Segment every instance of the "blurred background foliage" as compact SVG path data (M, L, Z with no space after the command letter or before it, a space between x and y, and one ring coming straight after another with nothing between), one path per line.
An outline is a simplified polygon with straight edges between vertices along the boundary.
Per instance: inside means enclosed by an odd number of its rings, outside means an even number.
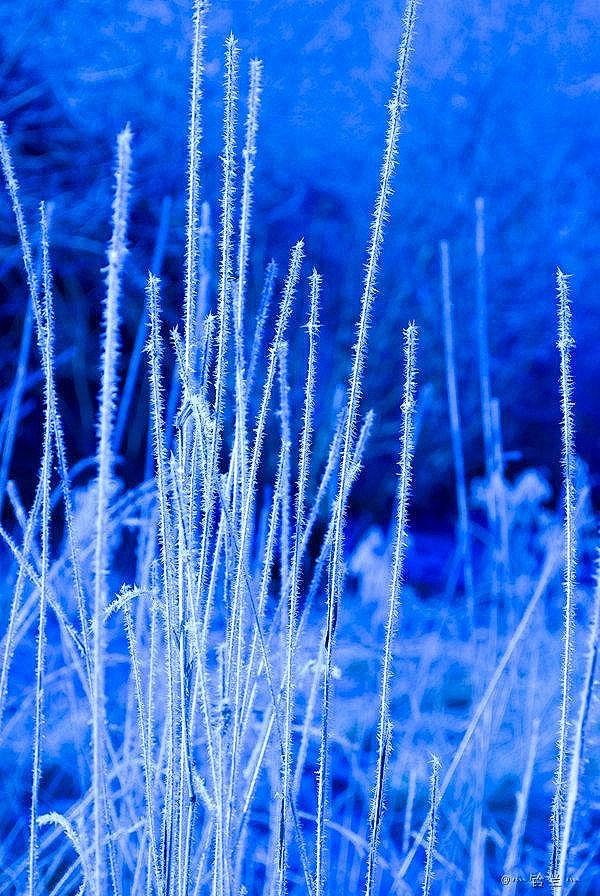
M415 470L414 517L442 526L454 512L449 429L447 421L438 265L438 240L451 241L459 375L469 478L482 472L482 456L476 358L474 200L486 197L490 334L493 390L501 402L510 476L534 464L558 482L560 451L555 324L554 267L573 273L578 449L597 475L599 347L600 211L598 176L600 73L600 7L595 0L458 0L422 2L396 186L371 336L365 405L377 410L377 426L366 469L354 498L354 514L385 519L391 505L399 417L402 328L411 317L421 326L420 379L426 397ZM191 0L22 1L0 5L0 117L6 120L31 223L40 198L54 201L53 240L59 347L64 354L62 391L72 458L93 452L101 276L109 230L114 137L126 120L135 132L135 181L124 309L124 349L131 347L144 300L143 288L165 195L174 198L163 273L168 317L174 322L181 306ZM385 111L401 29L401 0L214 0L208 22L204 115L203 197L217 210L223 41L231 28L239 37L246 64L254 54L265 61L265 74L256 181L251 280L254 303L258 301L264 268L272 255L284 269L290 245L303 234L310 262L324 275L321 395L331 394L346 377L385 126ZM13 374L27 298L8 201L0 201L0 389L5 396ZM132 411L121 473L143 449L144 413L142 388L140 406ZM323 401L319 431L324 449L332 425L331 401ZM308 298L304 289L291 338L302 338ZM15 475L30 476L28 450L16 453ZM34 446L39 436L33 421L24 431ZM248 70L242 69L241 88L245 97ZM302 371L290 369L297 386Z

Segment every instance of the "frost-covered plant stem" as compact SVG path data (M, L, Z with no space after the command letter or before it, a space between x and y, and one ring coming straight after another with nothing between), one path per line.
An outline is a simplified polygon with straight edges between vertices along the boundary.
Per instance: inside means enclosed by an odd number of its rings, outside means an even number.
M213 799L216 803L217 810L219 805L217 800L218 790L216 753L210 715L210 700L208 692L206 661L206 653L208 630L208 618L214 597L213 593L220 549L220 543L223 538L224 522L219 527L219 533L215 550L213 577L210 584L206 604L202 609L204 616L203 627L196 621L195 606L191 585L189 605L191 617L191 627L195 643L197 668L196 673L196 680L191 701L192 705L190 715L189 730L194 731L196 706L200 704L203 717L207 742L206 746L212 787ZM191 381L186 377L183 350L177 331L173 332L175 348L179 358L179 373L182 379L184 405L191 405L197 412L197 407L192 404ZM171 558L172 546L170 546L165 562L170 570L173 562ZM207 436L204 432L204 446L202 452L205 460ZM220 823L217 817L216 824L216 835L220 837ZM200 431L204 425L200 417L195 421ZM163 446L163 464L166 465L166 450ZM166 500L164 506L166 520L168 515ZM157 426L162 419L162 413L157 418ZM166 466L163 480L166 482ZM173 576L169 571L169 577Z
M434 852L437 833L437 813L439 802L439 774L441 766L440 760L436 756L432 756L432 769L430 783L430 804L428 820L428 829L426 851L426 858L425 871L422 890L423 896L430 896L431 886L433 879L433 866Z
M51 507L50 502L50 488L52 465L52 429L50 395L50 378L48 374L49 343L52 339L51 322L48 318L48 296L51 289L46 212L42 204L41 209L41 222L43 257L43 275L45 303L46 310L38 336L45 373L43 454L40 478L42 486L41 529L41 562L39 600L39 614L36 654L35 710L34 719L32 788L30 823L28 896L34 896L37 886L38 814L39 786L41 774L41 761L46 637L46 616L48 593L49 551L49 538Z
M177 850L176 854L178 894L187 893L191 839L191 831L195 800L191 768L189 726L189 710L187 698L187 674L188 640L186 636L186 623L188 622L187 597L192 591L191 553L184 509L182 471L176 464L174 456L171 455L171 478L177 534L177 604L176 623L178 654L179 712L179 776L177 796L178 817ZM188 621L196 629L195 616Z
M237 486L240 496L240 502L244 502L247 472L247 447L246 414L247 389L245 381L244 315L247 272L250 243L250 229L253 181L256 153L256 142L261 89L262 67L260 60L253 59L250 64L250 83L246 124L246 135L243 153L244 164L239 231L237 270L237 279L233 307L235 354L236 423L234 451L237 448ZM234 502L234 508L237 508L237 498Z
M285 650L285 640L286 620L288 608L288 589L290 569L291 515L291 468L289 458L284 469L283 493L279 545L279 562L281 579L280 594L280 604L284 616L282 628L282 655ZM279 403L279 414L282 442L291 446L291 427L289 393L288 364L288 344L285 340L281 346L278 359Z
M399 52L395 84L389 108L386 144L381 170L379 190L373 213L353 363L350 380L346 421L341 458L328 590L325 647L326 654L323 675L323 692L320 753L317 796L316 896L322 896L325 884L324 871L325 827L328 779L329 717L332 660L340 595L343 585L344 526L347 496L347 481L349 477L362 384L362 376L365 360L371 311L376 291L376 278L383 240L384 229L392 187L392 178L396 165L398 142L403 111L406 104L406 80L416 15L416 0L408 0L404 18L404 33Z
M302 728L302 734L297 756L294 780L294 794L298 793L305 764L309 741L318 693L318 687L324 666L326 630L319 642L319 648L313 680ZM333 536L335 517L335 506L331 513L329 524L316 562L304 607L296 629L296 648L315 598L326 564L329 560ZM351 476L348 482L348 489L351 489L360 471L366 446L373 426L374 418L373 411L368 411L357 440L352 463ZM341 431L336 431L332 444L330 454L315 503L319 502L319 496L325 489L324 484L332 474L333 470L329 462L334 457L339 435L341 440ZM309 533L310 517L306 529L305 536Z
M2 668L0 675L0 726L3 721L5 703L8 684L8 676L13 652L19 607L26 580L25 564L28 560L32 547L42 499L43 482L40 477L33 505L24 534L23 547L22 551L24 562L20 564L10 609L7 631L5 635ZM6 134L5 122L0 122L0 159L7 189L10 197L16 223L30 298L34 308L39 308L39 287L18 190L18 184L14 171ZM41 321L38 317L38 334L42 332Z
M374 872L380 836L381 824L384 808L386 767L391 747L392 725L390 714L390 697L394 643L397 627L399 605L407 543L408 509L412 471L416 377L416 356L417 330L414 323L410 323L404 332L404 385L402 407L401 450L399 464L400 474L397 503L396 533L383 656L378 728L378 753L370 817L370 836L365 887L365 896L372 896L374 884Z
M129 647L137 708L139 733L142 755L146 809L147 836L149 841L149 854L156 887L158 894L164 894L164 883L162 870L160 866L154 821L153 786L156 773L152 761L151 741L148 736L148 717L143 694L141 670L132 616L128 597L125 597L123 608L125 627Z
M48 398L50 405L49 417L53 428L55 446L61 481L70 559L74 581L87 679L86 683L91 701L91 652L89 647L88 616L81 578L81 566L73 528L73 510L62 422L58 406L54 372L54 354L53 339L39 345L44 372L44 379L49 391ZM15 217L29 293L39 338L44 328L44 315L53 327L53 303L51 281L45 299L46 309L41 307L37 274L35 269L23 211L19 197L18 186L6 137L4 124L0 122L0 158ZM3 687L0 683L0 723L2 718L2 701ZM48 222L48 206L44 214ZM43 354L48 350L48 358ZM23 555L30 553L28 548Z
M245 292L250 243L249 243L252 202L253 197L252 193L256 153L256 142L258 127L258 117L260 105L262 74L262 62L258 59L252 59L250 65L250 81L245 141L243 152L244 163L238 249L238 262L235 311L235 329L241 332L244 322Z
M112 436L117 375L119 298L121 289L121 277L126 250L126 236L131 160L131 132L128 125L118 137L118 153L113 211L113 231L108 253L106 292L103 311L103 344L97 460L98 469L95 543L94 556L93 656L92 723L92 775L94 830L93 844L94 856L93 875L95 896L102 896L105 890L104 879L104 865L106 828L105 819L106 767L104 669L105 614L108 590L107 573L109 566L109 531L108 520L113 464Z
M269 517L266 541L263 554L263 560L257 604L260 619L262 620L273 569L273 561L282 494L283 472L286 461L289 454L289 446L282 444L280 452L278 467L273 492ZM257 650L259 634L255 626L251 646L248 655L245 688L239 712L241 719L241 732L240 737L242 737L248 725L259 674L256 668L255 657ZM248 786L248 796L244 803L245 808L242 814L242 823L245 817L253 787ZM260 762L256 769L257 773L261 766Z
M0 120L0 160L16 223L30 298L35 311L39 305L38 278L34 264L24 216L20 200L18 183L15 175L4 122ZM19 378L23 379L25 371L21 372L22 363L19 363L13 394L9 408L0 468L0 512L2 507L16 430L18 407L17 399L20 391ZM28 326L27 317L30 313L30 306L26 315L24 337L26 339ZM25 345L21 351L25 356ZM31 331L31 321L29 321L29 331Z
M281 797L278 870L278 894L284 895L287 859L288 801L293 798L291 793L292 741L292 728L294 701L294 664L300 577L301 551L305 521L306 499L310 462L316 382L317 341L319 325L319 303L321 278L314 269L310 279L310 314L307 326L309 337L309 347L304 396L303 422L300 443L296 499L294 540L289 583L289 603L287 615L283 736L284 742Z
M594 598L584 677L581 690L579 709L574 725L572 745L572 755L568 782L561 847L561 856L563 865L559 872L563 881L565 877L570 838L578 797L580 775L583 767L585 737L598 663L598 643L600 636L600 557L596 562L596 579L594 591Z
M185 317L185 363L186 373L190 376L193 366L197 273L198 219L200 192L201 119L202 82L205 29L206 0L194 0L194 40L192 54L191 77L191 90L188 147L189 151L186 234L184 311Z
M168 477L164 437L163 398L160 367L163 351L160 330L160 281L150 274L147 287L149 334L146 349L149 367L150 402L158 505L159 541L161 556L163 601L164 609L167 683L168 765L172 766L176 748L176 710L175 651L174 640L175 622L173 617L172 548L171 518L168 501ZM171 794L166 794L165 809L170 806ZM170 868L163 871L163 887ZM167 782L168 788L172 780Z
M228 323L230 300L230 283L232 275L233 206L235 173L235 137L237 114L237 85L239 54L239 45L231 34L226 43L225 104L223 131L223 181L221 202L220 275L218 295L218 339L216 363L214 374L214 401L209 445L206 451L206 472L204 478L202 520L198 566L198 593L203 594L206 582L210 544L212 539L212 523L217 489L218 465L223 423L223 407L226 385L226 374Z
M19 569L10 608L7 629L4 636L4 648L2 656L2 666L0 674L0 724L3 720L7 693L9 675L19 622L19 612L22 598L28 576L34 577L33 572L30 568L29 558L33 548L35 534L39 518L42 496L42 481L40 477L37 487L32 507L29 513L23 537L23 546L21 552L14 546L13 553L19 564ZM12 541L5 531L1 528L3 539L11 546Z
M38 278L34 267L31 249L24 217L18 193L18 184L14 171L6 134L6 128L4 122L0 120L0 158L8 192L10 196L22 253L23 263L30 295L33 301L39 300L39 293Z
M570 710L576 573L575 469L575 456L572 385L572 349L574 345L571 324L571 310L567 275L557 269L558 318L558 348L560 356L560 389L562 424L562 454L564 485L564 607L563 652L561 679L561 703L558 742L558 755L551 823L552 835L551 878L559 880L555 887L555 894L561 895L569 842L565 842L565 797L568 775L569 710Z
M239 536L239 542L235 549L237 553L231 600L231 619L235 620L239 617L243 599L248 587L246 565L245 561L250 535L250 522L253 510L256 484L266 426L268 409L272 393L280 350L291 311L293 298L299 278L303 254L303 240L294 245L291 255L288 273L284 287L274 336L270 348L266 379L263 389L263 395L255 429L255 436L251 454L246 494L241 513ZM232 725L232 760L236 763L240 732L241 719L239 713L235 713ZM234 679L234 693L235 705L239 705L242 684L240 668ZM230 651L234 641L230 637ZM230 667L234 661L232 657L229 662Z

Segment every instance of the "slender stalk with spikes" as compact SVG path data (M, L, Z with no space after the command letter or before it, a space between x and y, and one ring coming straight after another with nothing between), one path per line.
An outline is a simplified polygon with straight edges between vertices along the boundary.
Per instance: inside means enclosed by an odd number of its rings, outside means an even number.
M236 331L242 332L244 320L245 297L250 244L249 240L253 194L253 185L257 148L256 144L258 128L263 68L261 60L253 59L250 64L250 81L247 110L245 142L243 152L244 163L238 249L235 312L235 323Z
M246 134L243 152L244 165L239 230L237 269L237 278L233 306L235 354L236 420L234 451L237 447L237 465L236 490L239 494L239 502L244 503L247 471L246 393L245 372L246 358L244 344L244 316L247 273L250 242L250 230L253 186L262 76L262 62L254 58L250 64L250 83L246 124ZM237 497L234 501L234 509L238 506Z
M287 591L289 582L291 529L291 468L289 458L284 471L283 496L279 544L279 555L281 575L280 602L284 615L287 611ZM279 415L282 441L291 446L291 427L289 393L288 362L289 347L286 340L281 344L278 361L279 397ZM285 638L282 632L282 651L285 650Z
M378 752L375 776L375 787L372 799L370 821L370 837L365 888L365 896L372 896L374 885L374 872L380 836L381 824L384 808L386 767L391 747L392 725L390 714L390 697L394 643L397 627L399 605L407 543L408 509L412 468L414 430L413 426L415 405L417 328L413 322L404 330L404 353L405 357L401 431L400 476L397 503L396 533L383 657L378 729Z
M160 862L155 830L154 813L153 784L156 774L152 758L151 742L148 737L148 722L149 718L144 698L142 682L142 675L131 610L129 597L127 594L123 603L123 610L126 634L130 653L138 717L138 726L142 751L147 832L149 843L150 862L156 888L159 894L164 894L164 885L163 874Z
M34 896L37 888L39 787L41 774L41 757L43 730L43 711L46 641L46 617L48 597L48 586L51 508L50 501L50 490L52 467L52 431L49 370L51 351L48 344L53 338L52 327L54 322L49 317L51 282L46 211L42 203L41 210L41 225L43 258L44 314L38 333L38 338L45 377L45 383L43 453L40 479L42 487L41 526L41 562L39 612L36 658L35 712L33 746L33 763L29 851L29 896Z
M430 783L430 801L427 832L426 860L422 891L424 896L430 896L431 887L433 880L433 865L435 844L437 835L437 816L439 800L439 775L441 764L437 756L432 756L432 769Z
M263 389L263 396L257 420L249 470L247 491L241 513L240 535L237 550L236 567L233 576L231 603L231 619L235 621L239 618L243 601L247 590L246 567L245 561L250 533L250 521L253 510L255 489L266 425L268 409L273 389L280 349L292 309L292 303L300 274L300 269L303 257L303 242L299 241L292 250L287 278L284 286L276 328L269 352L269 360L266 379ZM236 656L232 655L234 641L232 636L230 640L230 659L228 665L235 670L233 699L235 705L239 705L242 689L240 642L236 639ZM241 719L235 714L233 724L231 756L235 764L237 755Z
M204 485L200 548L198 563L198 590L202 594L205 586L211 537L211 530L217 487L218 465L222 436L225 392L229 310L230 304L230 284L232 272L233 207L235 178L235 136L237 116L237 84L239 57L239 45L231 34L226 43L225 102L223 133L223 179L221 203L220 274L218 297L218 342L214 380L215 388L210 441L207 451Z
M316 380L317 343L319 326L319 305L321 278L314 268L310 278L310 314L307 326L309 337L309 347L304 396L303 420L300 443L295 512L294 540L289 583L289 604L287 612L287 627L285 653L284 721L283 726L284 749L282 775L278 867L278 894L284 894L287 862L287 840L289 821L287 808L290 797L292 765L292 727L294 703L294 666L298 605L300 586L300 572L302 537L305 525L306 499L310 462Z
M575 471L575 456L573 406L572 351L574 345L571 322L571 308L567 275L557 269L558 326L558 347L560 358L560 389L562 428L562 455L564 486L564 611L563 652L561 676L561 702L558 741L558 754L551 822L552 836L552 847L550 873L552 880L558 880L555 889L557 896L562 892L562 879L566 865L568 844L564 840L564 812L568 770L569 717L571 690L576 572Z
M0 159L7 189L10 197L16 224L30 299L35 312L40 351L43 359L43 324L40 307L38 279L34 264L24 216L19 196L19 189L13 166L4 123L0 121ZM0 725L3 720L9 673L13 652L20 604L26 581L25 565L28 561L33 545L36 525L42 502L43 480L40 476L33 504L24 533L22 556L24 561L19 565L19 571L13 593L7 630L4 639L4 646L2 668L0 675Z
M206 0L194 0L194 38L191 69L191 91L188 144L189 150L186 235L184 316L185 314L185 361L187 375L192 371L194 355L195 313L197 278L198 220L200 194L201 118L202 82L205 30Z
M564 881L567 868L567 863L570 840L578 797L581 771L583 767L585 738L597 670L600 632L600 555L596 560L595 585L591 620L588 637L588 644L584 676L579 699L579 708L574 724L572 750L563 826L561 848L561 865L559 869L560 879Z
M93 877L96 896L102 896L105 890L104 879L105 838L106 834L104 800L106 788L106 726L104 685L105 651L104 617L107 604L107 571L109 563L108 528L108 515L112 484L113 454L112 443L117 375L119 301L121 289L121 277L126 251L126 238L131 160L131 131L128 127L119 135L113 216L113 231L109 248L105 299L103 311L103 344L97 460L98 470L97 489L96 526L94 557L93 657L92 720L92 785L94 797L94 856Z
M46 344L50 354L45 372L48 382L50 407L50 417L53 427L55 447L59 467L70 558L79 618L80 632L86 670L88 696L91 702L92 677L91 672L91 651L89 643L89 621L82 581L81 563L73 525L73 506L62 421L58 403L54 369L55 365L53 339ZM0 158L15 217L30 299L38 331L43 330L43 314L38 291L38 278L33 262L31 247L24 215L19 196L18 184L13 167L4 124L0 121ZM12 629L9 622L9 636L6 644L5 661L0 679L0 725L3 712L3 698L6 686L5 671L12 646ZM25 533L24 556L28 555L30 546L25 547L34 535L31 527ZM52 299L52 289L45 300L49 303L50 316L53 320ZM19 584L17 583L15 598L19 599ZM35 520L35 513L31 518L32 527ZM48 218L48 206L46 206L46 217Z
M318 686L324 665L325 653L325 632L320 641L315 673L302 728L302 735L297 757L294 781L294 794L297 794L306 760L308 741L316 707L318 692ZM335 518L335 508L334 506L329 523L315 566L302 615L299 621L296 636L297 645L306 619L313 604L326 565L329 560L331 551ZM351 489L360 471L364 457L365 449L373 427L374 417L373 411L369 411L364 420L357 441L352 461L351 476L348 482L348 489ZM333 472L328 461L322 481L322 485ZM335 456L338 439L334 436L330 458ZM310 516L307 526L307 532L311 521ZM319 501L320 488L316 500Z
M0 160L8 193L10 197L19 239L30 299L29 310L33 307L39 326L39 295L38 274L35 268L31 246L28 235L27 228L20 200L18 183L14 170L4 121L0 121ZM21 362L18 366L17 375L10 404L8 408L0 468L0 511L2 508L16 432L18 407L17 400L21 388L18 381L24 377ZM31 321L25 321L24 338L31 339ZM25 346L21 350L25 355ZM0 722L2 713L0 709Z
M159 301L160 281L150 274L147 287L149 334L146 349L149 365L150 397L157 491L159 506L158 518L165 627L166 660L167 678L167 706L169 766L174 762L176 729L175 710L176 696L175 692L174 621L172 570L173 561L172 528L171 514L166 499L168 492L168 477L165 445L164 441L163 396L160 372L160 368L163 350L160 332ZM158 870L158 863L153 859L156 874Z

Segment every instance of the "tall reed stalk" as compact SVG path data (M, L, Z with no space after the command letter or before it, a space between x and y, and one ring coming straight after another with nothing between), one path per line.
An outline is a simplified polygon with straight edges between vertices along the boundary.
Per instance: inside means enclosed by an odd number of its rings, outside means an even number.
M105 614L107 605L109 557L109 528L108 521L114 459L112 441L117 383L119 301L121 290L121 278L126 251L126 238L131 162L131 130L127 126L118 138L117 164L113 210L113 231L109 247L106 283L106 296L103 306L103 347L101 367L100 411L98 425L96 526L94 556L93 653L92 750L92 774L94 825L94 886L96 896L101 896L105 891L106 796L106 753L107 747L105 699Z
M50 345L53 338L53 327L50 268L46 211L42 203L41 210L41 233L43 257L43 315L39 323L38 340L43 368L45 372L43 450L40 478L42 489L41 524L41 562L38 629L36 659L35 708L33 745L33 764L29 851L29 896L34 896L37 888L39 789L42 764L41 758L43 733L44 687L46 648L46 617L47 611L51 513L50 494L53 453L50 390L50 360L52 352Z
M569 773L569 722L573 653L576 574L577 534L575 516L575 456L573 406L572 354L574 344L571 321L571 307L568 282L568 277L558 268L557 273L558 314L558 347L560 358L560 389L562 428L562 453L564 496L564 609L563 652L561 676L561 702L558 741L558 754L551 822L552 842L550 873L552 884L558 896L562 893L569 841L565 839L565 802Z
M185 320L185 368L188 376L193 368L193 360L196 303L197 295L198 222L200 195L200 167L202 130L201 121L202 82L205 33L206 0L194 0L194 37L191 68L191 88L188 143L189 150L186 233L184 314Z
M298 605L300 595L301 557L302 539L305 531L306 499L310 466L316 383L317 345L319 325L319 308L321 281L319 274L313 269L310 279L310 313L307 325L309 343L300 444L295 509L295 523L293 547L289 580L289 605L287 609L287 627L285 647L285 661L283 743L284 748L282 774L278 872L278 893L284 895L287 864L287 845L289 822L289 806L293 800L291 785L293 753L292 748L292 726L294 709L295 679L295 664Z

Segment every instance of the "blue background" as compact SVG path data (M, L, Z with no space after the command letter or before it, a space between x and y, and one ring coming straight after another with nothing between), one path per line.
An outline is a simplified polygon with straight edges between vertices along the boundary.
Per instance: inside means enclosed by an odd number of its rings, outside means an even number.
M597 350L600 206L596 174L599 140L600 53L597 38L600 10L595 2L431 2L421 4L398 172L384 254L368 371L367 400L379 413L372 453L376 466L391 469L395 458L400 376L400 330L411 317L421 326L420 381L433 384L423 430L427 461L416 465L416 511L436 500L443 512L451 502L438 271L438 240L449 238L452 254L460 388L470 476L482 470L474 336L474 198L486 196L493 392L501 399L506 449L519 455L511 470L536 463L555 481L559 468L555 341L554 266L573 274L579 451L594 468L599 415L594 386L600 375L600 354ZM172 319L179 311L185 181L190 10L188 2L25 2L1 6L0 21L4 54L1 113L7 120L24 191L32 209L42 197L56 202L53 230L55 265L63 286L64 316L61 338L75 340L80 377L92 376L69 401L71 436L80 442L92 419L93 357L101 283L98 276L108 235L114 134L129 120L135 133L135 179L124 342L131 340L143 302L142 286L163 196L175 198L165 268ZM344 380L360 292L362 267L384 136L385 112L401 30L401 5L397 2L314 2L215 2L208 20L204 117L203 195L217 208L223 42L232 27L243 49L241 83L244 96L249 58L257 54L265 63L251 267L254 296L258 296L264 266L272 254L284 266L290 244L305 235L309 259L323 273L328 355L320 362L329 389ZM4 307L3 353L9 356L19 332L13 312L21 299L11 290ZM11 224L5 204L1 209L5 271L19 256L6 256ZM372 513L389 512L389 493L379 507L369 499Z

